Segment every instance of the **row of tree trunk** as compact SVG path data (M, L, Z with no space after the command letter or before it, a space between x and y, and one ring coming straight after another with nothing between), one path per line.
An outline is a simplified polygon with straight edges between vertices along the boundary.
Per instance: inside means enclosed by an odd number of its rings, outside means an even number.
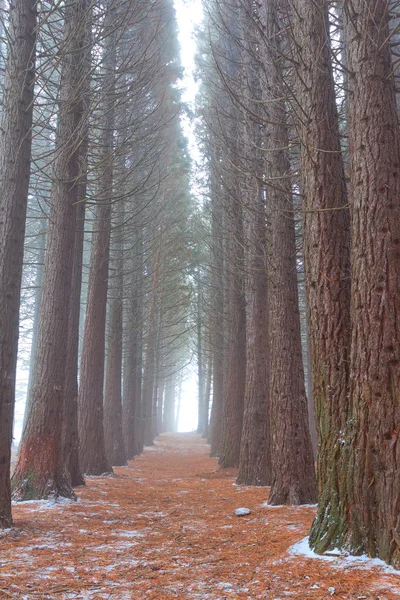
M271 485L269 503L311 503L317 498L305 392L301 337L297 277L304 271L309 349L318 436L318 511L310 535L310 544L318 553L337 547L399 563L398 451L400 327L399 192L400 138L395 81L397 44L393 34L397 8L384 1L351 0L330 15L326 1L289 0L285 2L234 2L227 6L207 5L208 49L203 47L205 138L210 176L212 250L210 254L212 323L213 393L210 434L211 452L219 457L221 467L239 467L239 483Z

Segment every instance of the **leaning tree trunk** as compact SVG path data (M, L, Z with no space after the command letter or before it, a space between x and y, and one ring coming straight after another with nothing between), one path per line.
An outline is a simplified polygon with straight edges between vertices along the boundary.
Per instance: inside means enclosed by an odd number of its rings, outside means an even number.
M279 62L281 55L279 39L281 31L278 14L278 6L276 0L271 0L263 13L267 45L265 65L267 82L265 96L268 114L265 145L268 150L267 195L271 231L270 282L270 328L269 335L271 359L270 384L272 483L268 502L272 505L315 503L317 494L311 437L309 432L307 402L302 354L297 272L296 242L291 183L290 163L288 154L289 142L286 120L286 110Z
M347 208L347 193L341 148L330 50L328 6L325 0L289 0L293 10L292 32L295 51L302 54L296 65L297 95L293 108L299 111L299 132L301 148L301 169L304 218L303 228L305 272L313 386L319 443L318 462L318 511L310 536L310 545L320 553L341 544L345 530L346 503L344 499L345 477L342 460L343 446L341 435L347 420L348 408L348 384L350 308L349 247L349 216Z
M105 350L105 337L111 219L111 200L113 185L113 150L116 52L114 34L109 34L106 39L104 52L103 109L103 130L101 144L102 151L101 172L99 179L99 196L97 201L90 267L89 286L81 361L80 382L78 404L79 454L82 471L88 475L99 475L112 472L112 468L106 455L105 447L103 417L103 401ZM112 22L107 25L112 28Z
M0 154L0 293L1 300L0 315L0 528L8 527L12 525L11 507L10 464L15 398L15 390L19 321L19 308L22 273L25 226L30 172L32 117L34 89L36 29L36 0L10 0L10 21L8 34L9 44L5 76L1 125Z
M65 6L64 37L60 51L62 58L60 98L49 224L41 304L37 352L26 426L23 435L17 464L12 481L16 498L25 500L60 495L68 497L74 497L65 469L62 441L62 426L66 379L65 366L67 353L68 325L73 263L73 252L76 224L76 204L78 197L78 187L80 147L86 127L82 121L84 117L83 99L85 62L84 58L89 1L80 0Z
M349 83L349 133L351 153L351 190L352 224L351 272L352 280L350 382L350 457L348 475L348 497L350 516L348 543L352 551L378 557L400 567L400 452L399 435L400 411L400 134L390 50L387 1L353 0L345 6L345 35L348 53Z

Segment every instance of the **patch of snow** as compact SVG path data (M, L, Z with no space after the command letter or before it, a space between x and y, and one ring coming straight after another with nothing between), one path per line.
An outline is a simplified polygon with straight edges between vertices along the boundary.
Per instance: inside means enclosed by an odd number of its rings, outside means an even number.
M124 531L122 532L118 532L117 535L121 537L133 538L134 537L144 537L144 534L137 531Z
M295 556L302 556L306 558L321 560L335 563L334 567L345 568L351 566L363 569L370 569L374 567L377 567L386 573L395 574L399 574L400 571L390 566L382 560L377 558L371 558L365 555L357 556L351 555L337 549L330 551L330 553L321 555L314 552L309 546L309 539L307 536L289 548L289 554ZM333 556L330 554L336 554Z
M318 504L312 504L292 505L270 505L267 500L266 502L262 503L261 506L266 508L273 509L280 509L284 508L291 509L300 510L304 508L317 508Z

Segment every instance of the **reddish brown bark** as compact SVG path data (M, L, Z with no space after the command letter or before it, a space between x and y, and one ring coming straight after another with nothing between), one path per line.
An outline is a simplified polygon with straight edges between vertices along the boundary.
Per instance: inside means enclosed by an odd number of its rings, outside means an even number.
M320 553L342 543L346 504L343 500L345 477L342 468L342 451L341 432L347 420L350 311L349 246L349 220L345 176L341 151L330 49L328 14L328 6L325 1L290 0L289 4L292 8L293 52L302 59L296 61L297 88L295 108L299 121L303 207L303 228L305 271L313 385L319 443L318 462L318 513L310 535L310 544Z
M268 151L267 184L267 199L269 210L271 232L270 279L270 311L269 334L271 359L270 384L272 483L268 503L274 505L315 503L317 496L314 463L309 426L302 353L298 291L296 242L291 183L290 163L288 154L289 140L286 122L286 112L279 59L281 55L280 41L281 25L279 21L277 1L272 0L262 14L268 46L265 63L267 83L265 97L268 107L268 123L266 127L266 147Z
M271 481L271 466L269 409L268 314L267 273L265 256L266 248L266 231L265 208L262 188L249 191L248 200L251 204L246 207L246 268L247 272L246 285L246 376L243 424L238 478L236 483L248 485L269 485Z
M240 452L239 470L237 483L248 485L271 485L270 423L269 414L269 394L268 289L267 264L266 258L267 246L267 231L265 199L265 188L263 184L265 160L261 149L263 144L260 128L262 109L262 89L261 66L257 58L258 39L254 35L252 17L257 9L251 0L245 5L246 11L242 18L242 34L246 49L243 59L243 69L249 88L248 112L246 116L246 129L243 136L244 148L242 152L249 174L242 183L242 200L244 207L244 238L246 274L246 376L243 425Z
M239 198L228 193L225 206L227 234L226 255L226 301L225 305L226 327L224 334L225 351L224 356L225 365L223 407L223 423L221 448L219 463L222 468L238 467L239 461L243 419L246 372L246 323L243 266L244 262L243 249L243 229L242 208Z
M64 407L69 310L73 263L73 251L76 222L76 203L78 195L80 144L87 127L82 125L83 111L82 103L84 62L83 57L85 44L88 4L87 0L80 0L65 7L64 37L60 50L62 58L61 87L51 199L51 203L39 326L37 353L26 426L22 438L19 457L13 477L14 496L18 499L44 498L53 495L74 497L65 469L62 442L62 422Z
M388 2L381 0L371 3L364 0L353 0L345 5L345 33L348 55L349 81L349 128L351 171L352 240L351 255L352 297L351 312L350 421L350 461L347 475L350 518L348 540L351 551L363 552L400 566L400 473L398 468L400 457L399 431L400 415L400 141L400 133L391 60L388 20Z
M79 464L78 407L78 363L82 278L85 217L85 204L87 185L88 148L89 141L88 122L90 98L91 42L91 11L86 20L86 37L84 47L81 88L82 94L82 118L85 129L81 133L82 137L79 150L79 175L77 179L78 187L76 213L76 228L73 255L73 266L71 292L69 311L67 352L65 369L66 373L64 405L63 434L63 442L65 467L73 488L85 483Z
M86 315L82 350L78 404L79 452L82 471L88 475L99 475L113 472L106 455L104 436L103 413L103 401L105 350L105 337L111 216L111 199L113 186L113 143L114 121L115 67L116 55L114 35L110 34L106 37L105 51L105 70L103 84L103 121L101 173L99 180L99 192L97 202L92 247ZM112 23L107 24L112 28Z
M10 464L15 396L15 386L19 321L19 310L25 226L30 171L32 116L35 68L36 20L36 2L32 0L11 0L10 5L8 38L9 44L3 93L0 147L0 294L1 299L0 318L0 528L8 527L12 525L11 508Z
M68 327L68 340L66 362L66 373L64 407L63 434L64 457L66 471L70 479L72 487L84 485L85 481L81 472L79 461L78 416L78 365L79 329L82 271L85 212L85 203L77 205L77 230L75 235L71 294ZM83 200L84 196L79 193L79 200ZM79 186L82 193L85 186Z

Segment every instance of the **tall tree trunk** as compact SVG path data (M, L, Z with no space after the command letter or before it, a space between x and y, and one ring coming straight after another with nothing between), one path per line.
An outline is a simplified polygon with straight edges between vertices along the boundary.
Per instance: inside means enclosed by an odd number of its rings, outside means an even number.
M210 432L209 437L210 447L210 455L214 457L219 456L221 448L222 432L223 386L224 325L224 299L223 280L224 272L222 211L219 202L219 197L214 175L212 179L213 184L211 192L212 193L211 208L212 230L212 265L211 276L212 306L211 323L212 333L213 383L213 395L210 422Z
M30 391L32 386L34 371L34 366L36 355L38 336L40 310L40 306L43 278L46 240L46 236L42 232L39 236L39 247L37 257L37 264L35 280L34 310L33 314L32 338L29 361L29 374L27 390L27 399L24 412L23 426L21 430L25 429L27 418L29 411L29 403Z
M175 431L179 431L180 412L181 404L182 388L183 378L182 371L179 376L178 390L177 393L177 403L174 429Z
M25 223L30 172L32 119L35 69L36 19L36 0L10 0L10 8L8 37L10 41L5 76L1 125L0 150L0 293L1 300L0 317L0 528L10 527L12 523L11 508L10 463L15 399L15 387L19 323L19 309L23 258Z
M400 472L398 467L400 458L399 430L400 416L400 134L391 59L387 1L381 0L371 3L364 0L353 0L345 5L345 33L348 53L349 81L349 132L351 155L351 182L352 232L351 265L352 288L351 321L349 470L347 474L350 517L348 537L351 550L357 553L363 552L400 566Z
M76 203L78 198L80 146L85 133L83 97L85 72L85 48L87 28L88 0L78 0L65 7L64 20L64 38L59 52L62 57L60 105L56 138L56 149L51 196L51 203L39 326L37 354L26 427L23 434L18 460L13 477L14 494L16 498L26 500L60 495L68 497L74 497L65 469L62 441L62 430L66 377L65 367L67 355L68 325L73 264L73 251L76 226Z
M65 370L66 374L64 405L63 440L65 467L70 479L72 487L84 485L85 481L81 472L79 460L78 413L78 362L80 309L82 278L82 267L84 238L85 206L83 202L86 192L86 185L81 183L79 197L80 204L77 205L77 229L75 234L72 281L68 327L68 340Z
M146 340L145 360L143 374L143 445L150 446L154 444L153 431L153 397L155 381L155 364L156 358L155 354L156 346L156 312L158 291L162 241L163 234L160 228L159 237L159 247L155 259L151 295L151 300L148 317L148 322Z
M247 125L243 138L249 174L245 179L245 189L243 193L243 201L246 278L246 375L243 425L237 483L249 485L271 485L270 425L269 418L269 395L268 286L266 252L267 248L266 227L265 190L262 183L264 174L264 162L261 148L263 144L260 133L261 120L256 119L262 108L262 83L259 63L256 58L259 42L252 35L253 16L258 18L254 3L250 0L246 6L246 13L243 18L242 35L247 44L243 68L248 82L251 98L249 107L252 114L246 114Z
M72 282L69 311L67 353L65 369L66 373L64 404L63 437L64 458L66 470L73 488L85 483L81 470L79 460L78 409L78 394L79 390L78 377L81 301L83 260L87 183L89 136L88 120L90 109L90 87L92 40L91 32L92 22L92 14L89 2L87 2L86 37L84 45L85 50L82 67L82 89L83 113L82 120L83 124L82 137L79 150L79 172L77 196L78 203L76 207L76 229L74 242Z
M346 424L348 411L348 386L350 307L349 250L349 219L344 168L341 152L338 121L330 50L328 8L325 0L289 0L293 9L292 24L295 52L301 52L301 58L296 64L298 108L304 219L303 227L305 271L314 399L316 407L319 444L318 465L318 511L310 536L310 543L319 553L341 544L347 504L343 500L345 477L342 467L342 449L341 432Z
M139 292L140 278L142 274L138 272L138 265L135 259L128 262L131 271L130 278L128 298L126 309L124 344L123 396L123 429L126 454L127 460L132 460L136 454L140 453L138 436L137 419L140 421L141 385L141 376L139 364L141 351L141 341L139 333L141 330L141 325L139 317L139 308L140 296ZM133 247L133 251L136 255L139 249L136 243Z
M266 224L263 191L255 181L256 189L250 189L247 194L248 202L245 209L246 265L247 276L246 281L246 374L243 426L240 453L239 470L237 484L254 485L269 485L271 481L271 470L269 409L268 318L267 272L266 265Z
M164 418L165 402L164 398L165 394L165 380L166 379L162 378L159 385L159 391L157 405L157 428L158 434L165 432L164 423Z
M126 455L123 436L122 421L122 353L123 319L122 297L123 293L123 267L122 263L123 245L123 223L124 211L119 202L114 205L116 214L115 223L116 228L112 234L111 255L114 265L114 275L111 279L108 336L108 349L104 401L104 428L106 455L111 465L120 466L126 465Z
M172 376L167 379L165 391L165 428L166 432L175 432L175 376Z
M267 82L265 99L268 104L268 123L266 127L266 146L268 152L267 193L271 228L270 287L270 327L269 334L271 358L270 391L272 483L268 502L272 505L314 503L317 498L314 463L309 427L302 352L297 273L296 242L290 174L290 163L288 154L289 140L286 122L286 112L279 60L281 53L279 41L281 32L277 2L272 0L263 14L268 47L266 59L266 76Z
M221 449L219 463L222 468L239 467L239 459L243 419L246 370L246 324L243 267L244 262L243 251L243 228L242 209L239 198L228 193L229 198L226 202L226 221L228 229L226 278L227 276L226 301L226 319L225 350L226 377L224 384L223 413L223 427Z
M80 453L81 470L88 475L99 475L113 472L106 454L104 435L103 413L104 368L105 362L105 337L109 258L111 218L111 200L113 185L113 151L115 84L115 74L116 54L114 34L110 33L106 38L104 51L103 110L103 120L101 174L99 178L99 192L96 209L95 228L92 239L92 249L90 266L89 285L81 362L79 395L78 400L78 418ZM112 12L108 6L109 11L106 28L112 28Z
M142 376L142 354L143 310L142 306L143 298L143 231L140 225L136 226L133 232L132 248L128 252L132 255L127 262L128 271L130 271L129 289L125 312L124 351L123 389L123 430L127 459L131 460L143 451L142 432L142 412L141 408Z
M311 359L310 344L308 328L308 324L306 322L305 339L305 349L303 349L303 358L305 362L306 372L306 390L309 421L309 426L314 458L316 460L318 452L317 432L316 425L315 407L312 386L312 370Z
M201 296L202 292L201 279L201 273L199 269L197 276L197 348L198 378L198 418L197 433L202 433L204 429L204 384L203 361L203 351L202 328L202 301Z
M206 383L204 399L204 405L203 409L204 411L203 416L203 420L204 424L202 437L208 440L209 432L209 410L211 393L212 377L213 365L212 356L213 355L209 354L207 362L206 376ZM211 338L211 331L210 336Z

